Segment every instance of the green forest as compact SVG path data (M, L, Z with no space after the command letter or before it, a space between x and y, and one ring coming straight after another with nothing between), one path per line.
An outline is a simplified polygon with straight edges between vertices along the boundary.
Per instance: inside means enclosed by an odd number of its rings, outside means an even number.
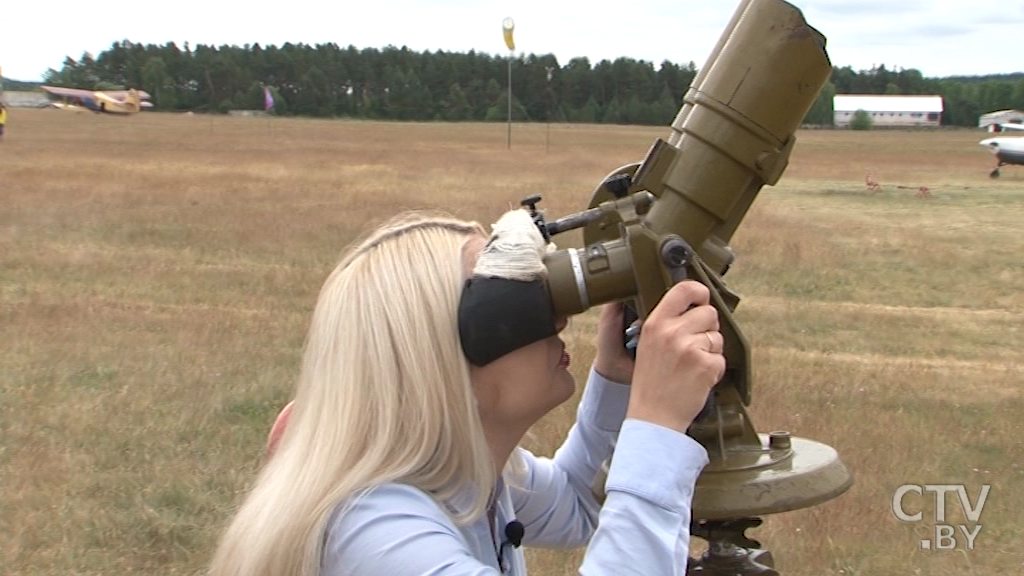
M84 53L80 59L66 58L60 70L50 69L44 76L45 84L94 89L140 87L150 93L157 110L209 112L264 108L264 87L268 87L274 99L273 114L292 116L338 117L412 121L506 121L510 57L477 52L413 51L405 47L361 48L332 44L305 44L221 46L134 43L124 40L95 56ZM583 56L561 64L553 54L511 56L513 120L658 125L669 124L679 108L683 94L698 71L695 63L651 62L622 57L593 63ZM866 71L834 66L832 76L805 120L806 124L831 125L834 94L938 94L944 98L943 125L976 126L979 114L1000 109L1024 108L1024 73L978 77L925 78L918 70L878 66Z

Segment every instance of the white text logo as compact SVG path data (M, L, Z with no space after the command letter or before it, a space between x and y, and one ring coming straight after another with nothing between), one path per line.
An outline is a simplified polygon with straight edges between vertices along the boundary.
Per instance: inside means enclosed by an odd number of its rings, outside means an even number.
M904 498L909 492L922 496L926 493L934 493L934 515L932 519L935 523L934 539L925 539L920 542L921 549L951 550L957 547L959 542L963 542L968 550L974 550L975 540L983 526L979 522L981 513L990 490L990 485L983 485L973 504L965 485L933 484L918 485L906 484L899 487L892 496L892 510L896 518L904 522L919 522L925 517L922 511L908 513L904 503ZM955 493L961 509L968 523L964 524L946 524L946 493Z

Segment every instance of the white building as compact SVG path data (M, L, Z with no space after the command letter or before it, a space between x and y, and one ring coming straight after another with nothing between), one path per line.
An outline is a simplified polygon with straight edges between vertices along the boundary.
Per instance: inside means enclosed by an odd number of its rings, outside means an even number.
M836 95L833 102L834 124L838 127L848 127L856 111L863 110L871 116L874 127L894 127L940 126L943 109L942 96L872 95Z
M4 91L0 93L0 98L7 106L14 107L44 107L49 104L49 100L44 93L40 92L22 91Z
M979 117L979 121L978 128L984 128L998 124L1004 124L1011 123L1024 124L1024 111L1016 110L1002 110L984 114Z

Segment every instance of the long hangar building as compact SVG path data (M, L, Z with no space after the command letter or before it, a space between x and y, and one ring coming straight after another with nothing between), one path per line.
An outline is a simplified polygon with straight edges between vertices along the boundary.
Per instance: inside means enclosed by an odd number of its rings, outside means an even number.
M900 95L836 95L833 100L834 124L838 127L848 127L856 111L863 110L870 115L875 127L899 127L940 126L943 109L942 97L935 95L918 96Z

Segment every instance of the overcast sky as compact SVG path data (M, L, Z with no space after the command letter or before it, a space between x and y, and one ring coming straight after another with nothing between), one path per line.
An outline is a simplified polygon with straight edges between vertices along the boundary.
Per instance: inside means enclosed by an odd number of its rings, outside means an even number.
M96 4L56 0L41 3L13 0L0 9L0 64L4 78L39 80L48 68L60 68L66 55L78 59L84 51L97 55L122 38L141 43L242 44L280 45L286 42L364 47L406 46L414 50L476 51L505 54L500 21L508 15L514 18L517 53L555 54L561 65L578 56L588 56L592 62L624 56L659 63L664 60L702 65L740 0L504 0L394 0L239 2L235 0L190 0ZM804 0L797 1L809 23L828 37L828 49L833 65L865 69L881 63L888 67L917 68L927 77L1024 72L1024 0Z

